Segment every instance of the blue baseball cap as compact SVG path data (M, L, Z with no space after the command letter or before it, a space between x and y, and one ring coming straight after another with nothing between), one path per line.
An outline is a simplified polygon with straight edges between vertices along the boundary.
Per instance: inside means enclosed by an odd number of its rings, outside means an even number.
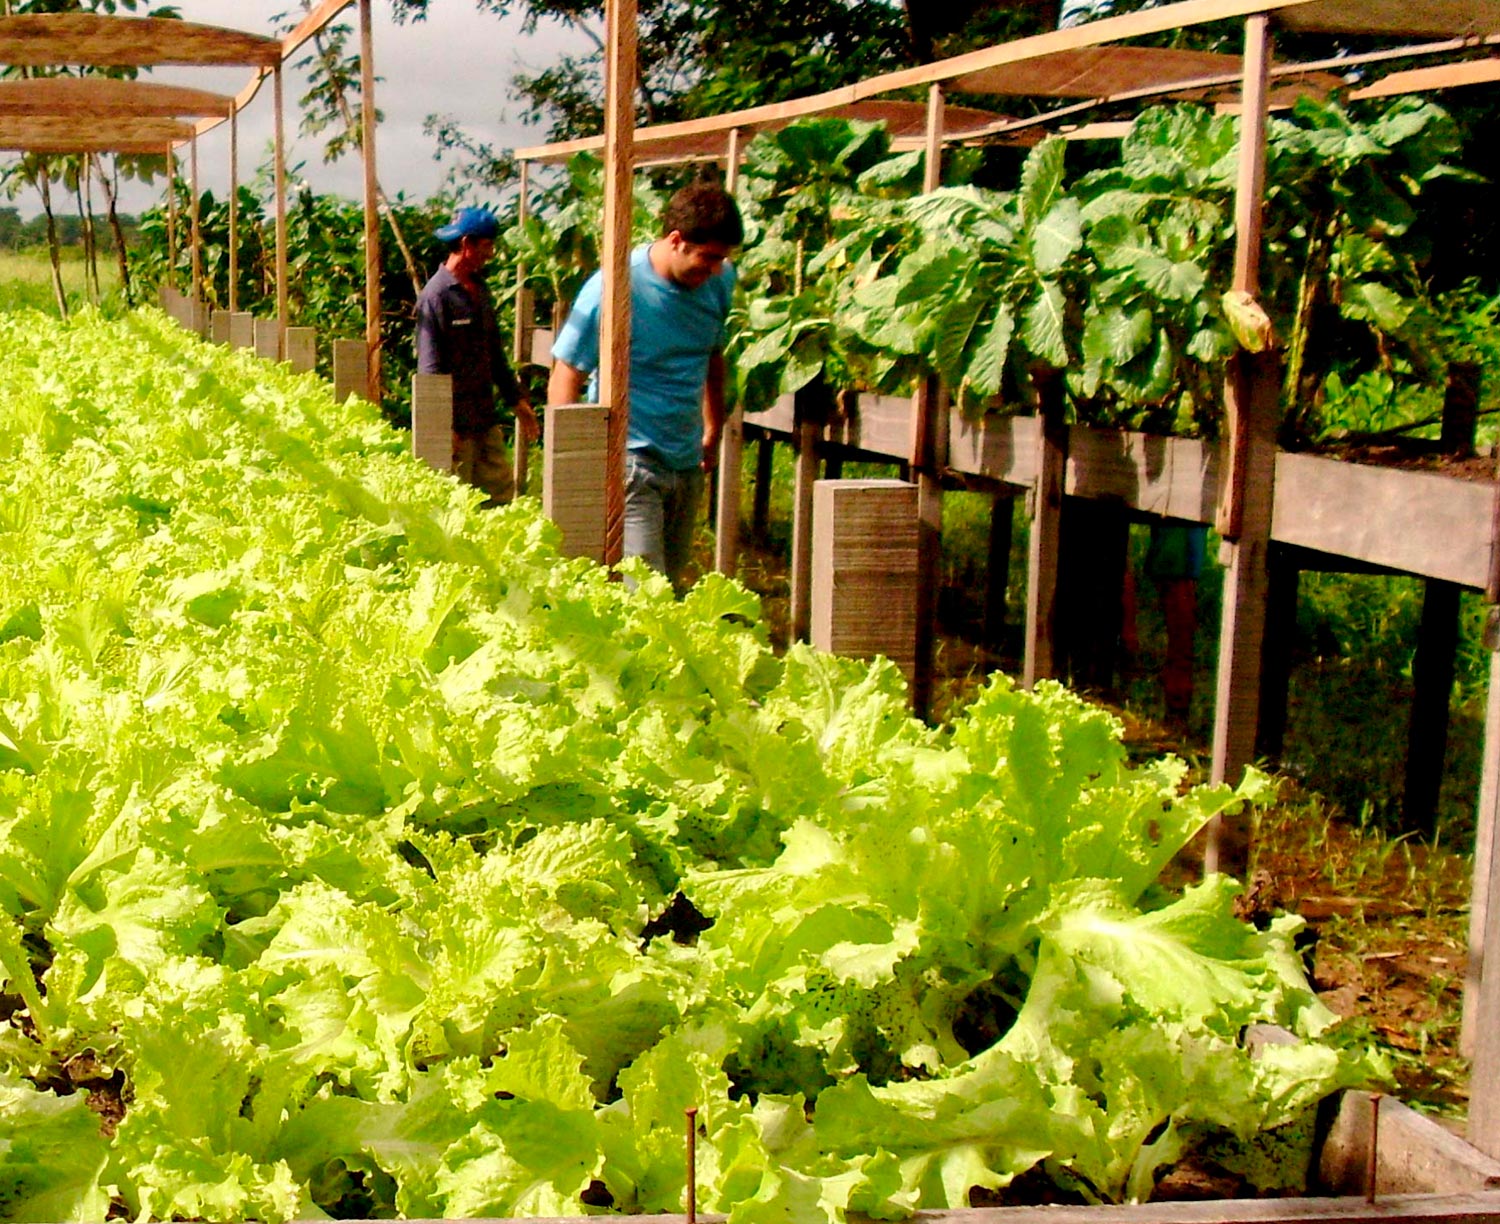
M500 224L494 213L487 208L469 207L458 210L451 223L434 231L435 238L444 242L453 242L464 238L477 239L496 239L500 232Z

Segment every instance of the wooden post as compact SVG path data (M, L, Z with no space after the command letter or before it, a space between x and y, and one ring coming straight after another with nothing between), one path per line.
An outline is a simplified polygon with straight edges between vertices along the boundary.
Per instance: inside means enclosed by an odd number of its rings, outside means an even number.
M1500 1095L1494 1088L1500 1081L1500 974L1492 963L1485 972L1485 950L1500 947L1500 855L1496 846L1500 825L1500 652L1492 653L1486 714L1483 766L1478 813L1473 887L1471 897L1470 942L1464 1001L1462 1049L1473 1056L1467 1138L1471 1144L1492 1157L1500 1158ZM1490 646L1494 648L1495 613L1492 608Z
M1211 779L1236 785L1253 754L1258 714L1268 579L1268 556L1275 463L1275 434L1279 400L1279 362L1272 351L1243 352L1231 359L1226 381L1226 413L1229 424L1230 450L1220 527L1227 555L1219 652ZM1254 297L1259 292L1271 40L1268 15L1261 13L1246 19L1236 218L1235 290ZM1208 827L1204 871L1243 875L1248 866L1250 823L1248 812L1232 818L1218 817Z
M381 352L382 341L381 246L376 149L376 113L372 7L371 0L359 0L361 43L361 149L363 169L366 302L366 337L369 393L375 403L380 404L382 393Z
M1477 363L1455 362L1450 365L1443 409L1439 448L1446 453L1467 457L1473 454L1475 441L1481 384L1481 368Z
M282 358L282 330L278 320L254 319L254 346L257 357L278 363Z
M992 649L1002 648L1007 620L1007 600L1010 560L1013 543L1015 498L1007 493L995 494L991 509L987 556L983 638L985 644Z
M829 393L824 377L820 375L794 395L796 462L793 498L792 541L789 612L789 635L792 641L807 641L811 630L813 564L812 560L814 487L818 479L818 444L826 421Z
M337 402L342 403L351 395L369 400L367 348L364 340L336 339L332 344L334 395Z
M634 104L636 88L637 0L606 0L604 241L601 254L602 288L599 382L599 401L609 411L605 498L605 545L602 560L611 567L623 557L624 467L628 422L630 363L630 249L633 206Z
M731 576L736 572L740 542L740 507L743 479L743 405L737 402L730 407L722 432L717 469L715 513L715 570ZM732 197L737 192L741 154L741 128L732 128L728 135L724 188Z
M451 471L453 466L453 391L451 374L413 374L412 387L412 434L413 454L439 471Z
M940 436L949 416L938 379L929 377L918 386L913 405L913 430L912 465L917 475L919 540L919 564L916 659L912 683L913 712L925 719L930 713L934 670L933 661L940 576L942 512L942 489L940 469L946 458ZM942 84L930 85L927 103L923 193L935 192L941 185L945 101Z
M204 300L203 283L198 139L196 131L190 141L190 181L191 185L190 222L192 298L195 303Z
M316 363L316 328L303 326L287 328L287 345L285 353L285 359L294 371L302 373L315 371Z
M1424 583L1424 596L1417 649L1412 664L1414 689L1408 727L1408 743L1403 797L1402 826L1404 832L1429 833L1435 826L1448 740L1451 698L1459 636L1461 588L1457 584L1429 579Z
M880 654L898 664L910 683L915 672L920 575L919 568L918 490L914 485L898 480L818 480L814 489L811 643L833 653L869 658Z
M278 62L274 70L276 232L276 262L278 349L284 344L285 330L289 324L288 309L288 258L284 83L283 66Z
M238 163L238 103L232 101L229 114L230 134L230 158L228 258L228 308L231 313L238 311L239 238L238 227L238 192L239 186Z
M176 282L178 203L176 193L176 158L174 146L169 142L167 146L167 182L168 204L167 231L167 260L166 283L169 287L175 288Z
M571 556L581 556L604 562L606 545L606 468L612 460L609 453L611 409L602 405L583 405L550 406L546 413L543 470L543 511L562 531L564 552Z
M514 317L512 367L519 379L521 368L530 361L535 309L534 293L527 287L527 268L523 258L517 259L514 298ZM529 475L529 444L519 418L516 423L513 450L513 487L517 497L525 492ZM529 218L529 162L523 159L520 163L517 208L518 225L524 227Z
M1036 482L1031 494L1031 523L1028 550L1027 608L1022 684L1030 691L1039 680L1056 677L1056 646L1058 569L1061 541L1061 516L1067 455L1067 427L1063 417L1065 386L1060 371L1048 371L1042 381Z
M752 512L752 531L758 542L765 543L768 538L770 498L774 450L774 440L768 435L763 434L757 442L755 479Z
M1262 674L1255 750L1258 756L1275 759L1280 757L1284 747L1288 715L1293 643L1296 635L1300 576L1300 568L1290 549L1272 546L1268 554L1266 625L1262 656Z
M236 312L230 314L230 344L231 348L250 349L255 348L255 318L250 312Z

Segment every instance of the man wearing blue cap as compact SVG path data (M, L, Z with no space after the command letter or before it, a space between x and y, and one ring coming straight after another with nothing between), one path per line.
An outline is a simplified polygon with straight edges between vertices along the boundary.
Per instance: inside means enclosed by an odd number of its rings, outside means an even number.
M448 244L449 256L423 289L416 303L418 372L453 376L453 442L454 472L463 480L488 493L492 504L508 501L515 492L497 405L496 388L504 402L513 407L525 438L533 441L539 432L537 418L509 364L492 299L479 276L494 254L500 224L488 209L461 208L450 224L435 230L435 237Z

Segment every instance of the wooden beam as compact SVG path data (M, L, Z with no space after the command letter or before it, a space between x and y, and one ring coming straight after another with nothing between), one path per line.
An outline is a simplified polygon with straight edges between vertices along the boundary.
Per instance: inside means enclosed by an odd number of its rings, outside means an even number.
M322 0L281 42L281 60L288 58L329 24L333 19L353 4L356 0ZM361 7L361 20L364 14Z
M1402 804L1402 831L1428 836L1435 829L1449 735L1450 707L1459 638L1462 588L1447 582L1428 580L1425 585L1417 648L1412 661L1413 695L1408 721L1408 741Z
M1420 68L1394 73L1372 84L1352 91L1348 96L1351 101L1396 96L1404 94L1432 92L1443 89L1493 83L1500 80L1500 58L1492 58Z
M274 187L276 198L276 249L275 256L277 325L280 333L280 345L284 348L286 328L289 324L289 300L286 165L284 74L279 61L274 70L274 100L275 104L274 133Z
M139 140L119 138L95 137L81 132L75 135L63 135L43 140L0 141L0 152L66 155L98 153L162 156L164 148L172 148L156 140Z
M1500 971L1495 962L1494 949L1500 948L1500 653L1494 653L1491 660L1473 887L1471 897L1470 944L1466 985L1463 1035L1473 1054L1468 1129L1468 1141L1491 1157L1500 1158L1500 1095L1494 1088L1500 1081Z
M203 90L149 82L98 78L53 77L24 80L0 81L0 117L71 115L90 118L167 118L229 115L233 98Z
M740 542L740 508L743 480L743 449L744 417L743 404L737 401L730 409L722 431L717 467L714 568L719 572L730 575L736 574ZM742 152L742 129L733 128L729 130L725 155L725 189L732 197L737 193Z
M190 183L191 187L190 212L191 271L192 297L195 303L203 301L203 284L200 189L198 142L195 134L190 141Z
M366 338L370 393L377 405L382 399L381 359L382 353L381 241L376 149L376 113L372 0L359 0L361 48L361 150L363 171L366 304Z
M167 220L167 258L166 281L167 285L175 288L176 281L175 272L177 253L177 220L178 214L177 187L177 159L171 143L166 146L168 211Z
M85 139L97 142L154 142L159 148L164 142L189 140L195 131L194 124L171 118L130 118L45 115L0 117L0 143L10 146L42 145L52 141Z
M83 65L97 67L183 65L245 65L268 66L281 61L281 43L277 39L240 31L170 19L71 13L0 18L0 63L15 66Z
M230 114L230 161L228 233L228 308L231 313L238 311L239 234L238 219L239 159L238 142L238 107L234 106Z
M807 641L811 632L813 565L812 557L813 541L814 487L818 477L818 445L827 417L828 389L821 375L795 393L795 468L792 515L792 538L789 603L789 635L792 641Z
M522 366L532 360L531 350L535 331L535 308L534 293L527 286L528 271L523 253L517 257L514 296L514 317L512 355L512 366L518 377ZM516 423L513 451L513 494L518 497L525 493L529 475L529 442L519 418ZM520 162L517 200L517 225L524 228L529 219L529 162Z
M930 715L934 682L934 656L940 572L943 499L940 469L946 462L946 447L940 444L940 427L946 424L947 409L941 385L934 376L919 385L912 407L914 437L911 460L916 477L917 493L918 570L915 662L911 677L913 710L922 719ZM934 82L928 89L924 160L923 193L930 194L941 188L945 102L943 86Z
M624 469L628 421L630 369L630 253L633 206L633 165L634 103L636 87L637 0L606 0L606 58L604 241L601 253L602 293L599 382L599 402L609 410L605 500L606 524L604 563L613 567L623 557Z
M1052 371L1041 386L1040 422L1035 434L1035 480L1030 497L1032 519L1028 547L1028 573L1022 686L1030 691L1039 680L1056 676L1057 601L1063 494L1067 457L1068 433L1063 417L1065 387L1061 371Z

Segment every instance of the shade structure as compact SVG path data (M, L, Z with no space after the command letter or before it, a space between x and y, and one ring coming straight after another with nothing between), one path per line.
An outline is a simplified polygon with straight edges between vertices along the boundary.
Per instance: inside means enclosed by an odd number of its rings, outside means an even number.
M1188 50L1126 46L1101 46L1062 51L1034 59L982 69L956 78L951 87L962 93L1077 99L1102 99L1124 95L1139 96L1159 93L1200 100L1224 101L1237 100L1242 63L1239 56ZM1344 84L1339 76L1327 72L1287 75L1278 82L1278 89L1290 102L1303 91L1326 95Z
M73 152L121 150L147 146L153 152L164 153L170 142L191 138L194 129L191 123L171 119L155 118L139 119L121 118L84 121L77 117L46 116L0 118L0 150L28 152Z
M1390 37L1483 36L1500 32L1500 4L1495 0L1308 0L1279 10L1275 15L1277 24L1295 31Z
M721 125L684 122L637 129L633 146L638 164L725 157L727 146L727 132ZM896 144L916 148L923 142L926 119L925 103L883 99L868 99L819 111L818 117L867 122L885 122ZM599 136L515 150L515 155L519 160L552 163L563 162L578 152L603 150L603 136ZM963 133L1002 121L1002 116L976 108L949 107L944 134L958 139ZM761 118L740 126L742 140L756 133L779 130L803 115Z
M279 39L178 20L80 14L0 17L0 64L15 66L81 65L88 66L230 65L271 66L279 62L283 50Z
M28 80L0 81L0 118L31 116L71 116L90 121L100 118L122 118L228 116L234 98L199 89L141 81L129 81L98 77L54 77Z

